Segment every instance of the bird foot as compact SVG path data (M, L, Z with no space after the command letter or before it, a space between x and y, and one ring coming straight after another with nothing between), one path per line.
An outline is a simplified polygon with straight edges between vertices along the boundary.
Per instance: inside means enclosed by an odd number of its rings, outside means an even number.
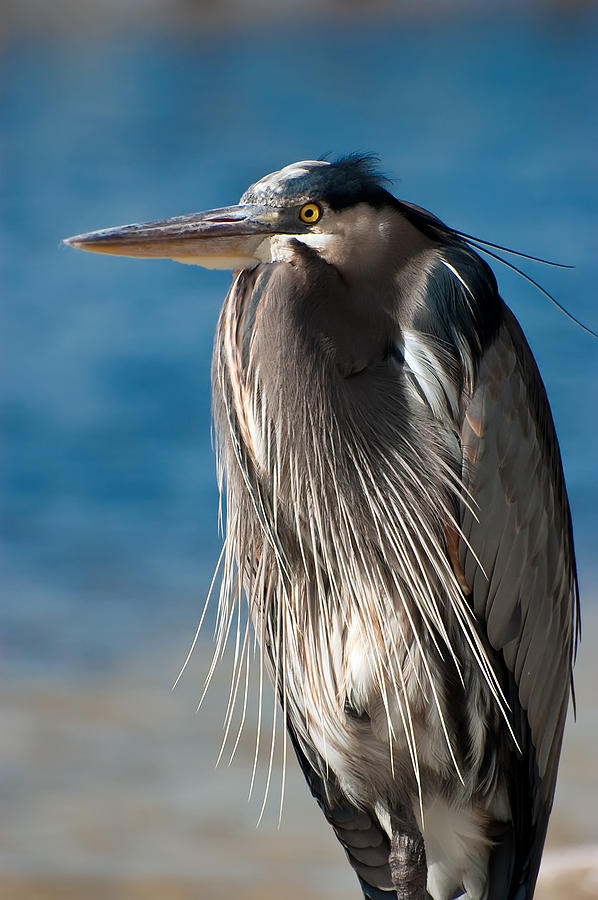
M393 883L397 896L397 900L426 900L429 896L426 889L427 881L427 867L424 840L414 822L413 826L407 829L403 826L400 830L393 830L389 860Z

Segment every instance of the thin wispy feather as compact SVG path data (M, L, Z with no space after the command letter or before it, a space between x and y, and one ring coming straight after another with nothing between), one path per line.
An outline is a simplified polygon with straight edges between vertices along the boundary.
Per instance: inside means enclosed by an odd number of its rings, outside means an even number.
M236 609L237 621L231 689L226 712L222 753L230 733L241 682L245 684L238 729L233 743L232 758L246 717L250 643L239 627L243 594L260 647L260 706L252 789L261 734L263 670L266 666L283 710L283 723L290 715L302 750L312 760L315 745L326 763L341 749L346 685L338 682L338 663L330 657L342 647L341 632L356 626L365 641L370 676L380 695L386 719L387 749L394 776L397 741L406 746L423 818L422 786L414 718L432 704L455 775L464 782L430 659L451 659L458 679L463 684L463 647L467 648L497 705L507 719L507 704L447 555L444 534L448 524L459 533L456 501L471 506L464 486L440 443L428 446L425 466L413 465L416 434L406 436L400 409L383 445L374 452L362 436L368 426L336 396L331 404L325 371L310 371L312 389L308 403L300 384L285 384L283 403L262 390L257 360L244 376L243 401L234 381L238 376L226 307L220 322L214 368L220 482L226 497L226 532L214 660L222 657ZM260 433L261 455L258 462L246 438L251 431L245 418L248 405ZM267 761L266 794L269 788L276 741L276 717L274 713ZM335 626L339 633L337 647L330 638Z

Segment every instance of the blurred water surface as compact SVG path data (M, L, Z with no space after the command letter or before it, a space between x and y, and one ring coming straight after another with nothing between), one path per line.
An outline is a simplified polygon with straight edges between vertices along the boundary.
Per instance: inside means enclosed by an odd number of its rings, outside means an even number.
M30 703L40 685L95 685L137 659L139 668L168 649L172 661L155 663L167 683L183 657L219 553L215 475L210 441L209 364L215 321L231 276L182 266L104 258L76 253L61 246L62 237L94 228L173 215L233 203L249 183L290 161L358 150L377 151L398 195L428 208L465 232L576 266L571 271L524 264L579 319L598 328L598 153L598 16L591 9L575 17L448 19L437 23L298 26L181 36L85 40L6 39L0 51L0 276L2 311L1 431L3 444L2 673L7 690L31 686ZM495 266L504 296L522 322L545 379L559 435L573 511L584 602L593 604L598 570L598 343L568 321L529 285L504 268ZM25 789L28 780L18 740L13 749ZM596 753L594 724L588 738Z

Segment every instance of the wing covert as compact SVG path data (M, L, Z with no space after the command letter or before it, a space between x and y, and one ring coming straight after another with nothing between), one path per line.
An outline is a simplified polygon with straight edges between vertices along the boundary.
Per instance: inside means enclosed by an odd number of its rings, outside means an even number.
M464 482L473 500L473 511L462 504L461 517L460 565L472 590L472 607L503 667L515 733L522 736L524 753L530 751L529 794L532 804L532 835L520 834L530 849L530 869L535 880L554 791L561 744L572 680L572 662L578 635L578 593L570 514L558 444L545 390L529 347L512 313L505 306L503 322L496 338L481 358L473 394L465 403L461 429ZM516 834L523 824L514 822Z

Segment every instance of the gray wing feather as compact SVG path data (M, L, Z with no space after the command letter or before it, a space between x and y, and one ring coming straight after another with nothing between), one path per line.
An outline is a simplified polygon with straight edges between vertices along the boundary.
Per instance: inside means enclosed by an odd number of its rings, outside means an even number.
M571 681L572 658L577 633L578 597L570 517L558 447L548 403L533 357L513 315L504 307L501 330L480 361L475 389L464 405L461 433L464 483L474 502L461 507L460 564L472 591L473 610L494 651L511 711L511 722L523 754L510 753L513 822L497 842L493 852L488 900L531 897L538 870L554 788ZM308 784L341 843L367 897L377 900L392 891L388 837L374 816L354 807L343 797L333 776L308 762L288 722L290 736Z
M310 763L301 748L291 724L287 723L289 735L299 763L312 793L346 853L348 860L358 876L364 895L372 900L381 897L389 898L388 892L392 890L392 879L389 862L390 846L388 838L374 816L354 806L342 796L333 774L324 775L325 765L319 773Z
M529 842L531 887L535 878L556 781L557 767L570 690L572 663L578 633L578 594L570 515L557 440L543 384L525 338L510 311L505 306L503 323L495 341L481 358L475 389L465 405L461 433L465 484L474 499L474 511L462 506L460 563L472 592L473 609L479 621L484 624L490 644L502 660L514 700L513 721L519 720L529 731L531 750L538 773L537 784L530 784L535 835L521 836Z

